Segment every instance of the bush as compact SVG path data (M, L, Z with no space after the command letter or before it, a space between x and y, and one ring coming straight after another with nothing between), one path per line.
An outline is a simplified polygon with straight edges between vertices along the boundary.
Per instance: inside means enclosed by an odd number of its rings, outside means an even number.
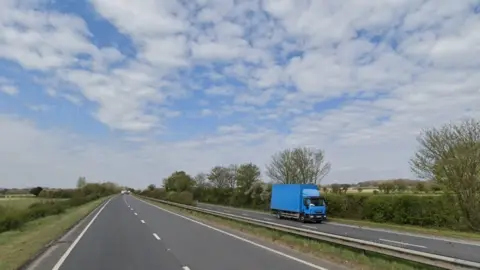
M25 223L24 218L21 213L12 211L7 211L0 215L0 233L11 230L14 230L19 228Z
M413 225L435 227L441 227L453 229L466 229L465 225L462 221L458 207L450 200L443 196L426 196L404 195L374 195L352 194L343 195L333 194L328 194L326 197L328 201L328 214L333 217L368 220L382 223L386 222L404 225Z
M187 191L183 191L179 193L179 192L172 191L167 193L164 199L168 201L174 202L182 204L191 205L195 205L192 192Z
M61 213L65 212L65 211L67 207L63 202L59 202L52 201L48 202L43 202L35 203L29 206L29 208L24 212L25 222L52 215L62 214Z

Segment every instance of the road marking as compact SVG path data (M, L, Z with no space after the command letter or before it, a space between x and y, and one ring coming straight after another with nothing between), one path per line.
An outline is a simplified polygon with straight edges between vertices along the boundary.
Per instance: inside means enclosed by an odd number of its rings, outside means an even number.
M161 238L155 233L153 233L153 235L157 240L161 240Z
M134 215L138 215L135 211Z
M317 229L317 227L306 225L302 225L302 227L313 229Z
M138 200L144 203L152 206L163 211L179 217L190 221L197 224L213 230L223 234L227 235L236 239L250 244L263 249L284 257L318 270L329 270L327 269L309 262L292 256L282 252L260 244L239 236L222 230L214 227L193 219L168 210L162 208L158 206L142 200Z
M382 241L387 242L394 243L402 245L414 246L415 247L424 248L426 249L427 247L419 245L411 244L409 243L396 241L385 239L380 238L379 240Z
M182 269L185 270L189 270L191 269L187 266L183 266Z
M66 259L80 240L99 215L108 204L111 200L112 199L109 199L86 226L62 256L54 266L51 270L59 270L62 265Z
M143 220L141 220L141 223L145 223L145 221Z

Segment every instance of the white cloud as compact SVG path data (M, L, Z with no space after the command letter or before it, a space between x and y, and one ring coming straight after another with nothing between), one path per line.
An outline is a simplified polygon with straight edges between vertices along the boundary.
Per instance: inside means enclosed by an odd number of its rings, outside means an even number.
M99 122L122 133L117 142L109 144L76 139L82 150L63 148L72 135L56 130L40 130L30 123L6 117L2 118L1 127L13 128L0 147L14 153L5 174L13 179L20 170L20 164L32 164L35 174L54 179L54 170L61 170L56 178L70 181L87 168L95 178L128 180L144 178L144 185L181 168L195 173L221 163L254 161L263 167L270 155L284 147L303 145L325 148L334 168L326 181L356 181L375 178L411 177L407 162L416 145L415 137L421 129L470 116L479 117L480 87L480 59L480 17L471 10L479 1L398 0L350 1L269 0L229 1L224 0L180 1L127 1L91 0L92 5L98 14L110 22L132 42L136 53L133 57L124 55L113 46L100 48L91 42L93 32L79 16L31 8L42 4L36 0L20 5L11 0L0 2L0 57L43 75L42 83L53 98L65 98L91 113ZM166 132L175 137L176 126L165 126L173 117L195 126L198 116L212 116L225 120L214 124L212 130L197 137L168 143L156 140L150 134ZM38 154L42 159L27 154L28 148L14 149L10 142L19 132L25 145L43 145ZM26 183L31 179L28 171L17 177ZM174 107L179 104L189 109L185 112ZM132 151L127 142L136 145ZM190 108L190 104L202 105Z
M19 93L19 89L18 91L17 87L9 85L3 85L5 86L0 86L0 90L4 93L8 95L12 95L10 96L17 95Z
M52 109L51 106L44 104L40 104L36 105L29 105L28 108L33 111L40 112L44 112L48 111Z
M17 95L19 92L18 88L14 85L12 81L6 78L0 76L0 91L4 93L5 94L12 96Z

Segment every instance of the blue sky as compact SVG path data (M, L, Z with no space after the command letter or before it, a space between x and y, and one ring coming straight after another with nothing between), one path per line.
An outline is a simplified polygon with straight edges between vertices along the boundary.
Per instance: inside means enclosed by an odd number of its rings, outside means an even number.
M306 146L324 149L333 169L323 182L346 182L399 177L413 177L408 167L408 161L415 148L415 136L423 128L478 115L478 79L480 36L479 1L335 1L202 0L194 1L122 1L93 0L65 1L33 0L5 0L0 5L0 123L4 132L0 148L11 154L5 161L0 186L45 184L57 186L72 186L79 174L96 181L109 180L141 187L160 180L174 170L183 169L193 174L208 171L212 166L255 161L263 169L273 153L288 147Z

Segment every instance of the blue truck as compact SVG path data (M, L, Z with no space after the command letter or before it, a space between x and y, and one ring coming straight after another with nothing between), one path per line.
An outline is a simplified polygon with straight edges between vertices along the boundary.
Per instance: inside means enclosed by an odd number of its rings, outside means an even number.
M286 218L299 220L304 223L308 221L321 223L323 221L327 218L326 212L327 208L324 198L320 197L320 192L317 186L313 184L274 184L272 186L271 201L270 208L273 214L279 219Z

